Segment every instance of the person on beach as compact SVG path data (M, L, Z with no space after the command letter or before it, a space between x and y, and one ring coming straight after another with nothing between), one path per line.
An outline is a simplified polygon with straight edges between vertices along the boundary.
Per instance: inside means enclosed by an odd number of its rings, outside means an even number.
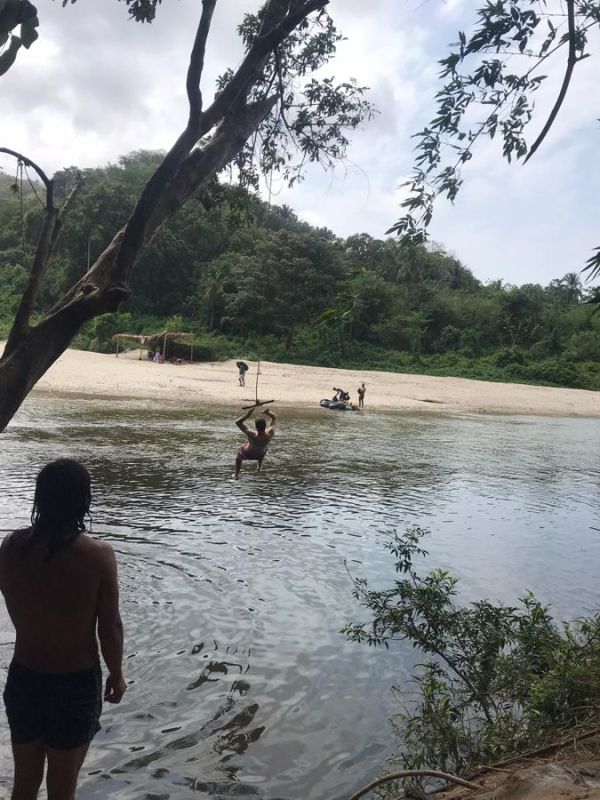
M359 408L363 408L364 406L364 399L366 392L366 386L364 382L363 382L359 388L357 390L359 402Z
M245 387L245 375L249 368L248 365L241 361L237 361L236 365L238 369L238 380L241 387Z
M275 434L276 415L266 408L263 413L269 417L270 423L268 427L265 418L259 417L255 422L256 431L248 428L245 423L255 409L251 408L246 414L235 420L236 426L247 436L247 440L240 448L236 457L234 478L238 481L243 461L257 460L257 472L260 472L269 444Z
M119 703L126 689L122 671L123 631L119 610L117 568L112 546L84 534L85 518L89 512L91 497L90 477L86 469L76 461L64 458L48 463L37 476L31 526L9 534L0 545L0 588L16 633L15 647L4 692L4 699L11 737L14 765L12 800L36 800L47 764L46 784L48 800L70 800L74 798L78 775L91 741L100 728L99 721L102 704L102 680L96 635L97 628L100 647L108 672L103 699L111 703Z
M332 387L335 393L333 400L335 402L345 402L350 400L350 395L341 388Z

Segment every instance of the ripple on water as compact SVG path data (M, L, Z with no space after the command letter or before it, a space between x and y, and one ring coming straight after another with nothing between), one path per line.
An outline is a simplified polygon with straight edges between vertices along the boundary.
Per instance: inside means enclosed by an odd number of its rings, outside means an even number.
M259 477L245 465L241 481L231 481L232 461L239 439L226 410L218 420L204 411L136 409L115 401L108 409L101 403L35 396L3 437L0 470L4 492L0 504L0 528L27 523L35 471L47 460L66 453L87 463L94 479L94 531L117 549L127 638L126 671L130 686L121 707L105 709L102 729L86 763L81 798L261 798L265 800L340 800L378 771L394 743L385 721L395 707L389 692L394 683L404 692L414 655L406 649L394 654L350 644L338 632L345 622L362 617L352 598L349 570L383 587L394 578L393 566L384 546L394 532L416 524L429 528L430 563L458 573L464 599L488 597L511 601L528 586L568 617L587 611L599 600L594 564L600 550L598 450L600 427L597 421L479 417L456 418L282 413L281 429ZM0 750L0 780L11 774L7 748ZM12 641L6 618L2 618L2 642ZM0 667L6 668L10 647L0 647Z

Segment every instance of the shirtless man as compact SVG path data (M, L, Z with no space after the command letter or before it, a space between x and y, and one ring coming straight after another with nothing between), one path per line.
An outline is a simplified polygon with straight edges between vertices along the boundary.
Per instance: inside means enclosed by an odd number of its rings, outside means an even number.
M251 408L246 414L235 420L235 424L247 437L247 441L239 449L236 459L234 476L236 480L239 478L242 462L246 460L257 460L257 473L261 468L263 459L266 454L268 446L275 433L276 415L267 409L263 413L270 418L270 424L268 428L265 418L260 417L255 422L256 431L249 429L244 422L252 415L254 408Z
M0 588L16 632L15 648L4 693L4 698L11 735L14 764L13 800L36 800L47 763L47 800L73 800L78 776L92 738L100 728L99 719L102 703L102 681L95 627L108 673L104 694L106 702L119 703L126 689L122 671L123 631L119 611L117 571L114 553L110 545L83 534L91 499L90 478L84 467L69 459L60 459L44 466L37 478L31 527L13 532L0 544Z
M364 382L359 387L357 390L359 401L359 408L363 408L364 406L364 399L366 392L366 386Z

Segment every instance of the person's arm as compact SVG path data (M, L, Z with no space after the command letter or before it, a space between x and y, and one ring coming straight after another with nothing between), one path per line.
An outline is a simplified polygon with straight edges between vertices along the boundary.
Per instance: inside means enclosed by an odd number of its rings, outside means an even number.
M275 427L277 420L276 414L267 409L265 409L263 413L270 418L270 425L268 431L273 436L275 432Z
M108 703L119 703L126 690L126 686L122 671L123 645L123 627L119 610L119 595L116 560L114 552L110 546L104 545L104 562L101 579L97 614L98 620L98 634L102 655L109 673L106 682L104 698Z
M245 422L252 414L254 410L252 407L246 414L242 416L235 420L235 425L247 435L249 431L245 423Z

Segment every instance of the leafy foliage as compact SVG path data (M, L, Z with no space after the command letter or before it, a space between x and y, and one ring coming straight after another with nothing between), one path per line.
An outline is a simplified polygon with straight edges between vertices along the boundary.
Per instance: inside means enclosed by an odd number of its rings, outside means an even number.
M600 704L600 614L568 623L556 623L548 609L529 592L514 606L496 605L486 600L464 605L458 601L458 579L439 567L422 575L420 566L427 555L421 544L426 532L417 527L396 538L389 544L398 577L390 589L372 591L364 579L354 578L354 594L371 616L370 622L345 626L344 632L354 641L390 647L393 642L407 642L426 659L415 672L416 695L414 704L400 713L395 722L404 747L399 757L405 767L438 769L461 774L476 764L489 763L542 743L560 727L567 727L594 718Z
M470 34L461 31L448 56L440 61L442 86L436 95L434 116L426 127L415 135L417 153L413 173L407 183L409 195L402 204L407 213L388 231L402 235L409 242L421 244L425 241L436 198L442 196L454 201L463 182L462 168L473 157L475 145L483 138L500 138L503 156L509 161L524 158L535 151L550 128L566 94L575 65L588 56L589 31L600 26L600 0L567 0L564 8L542 0L488 0L476 13L476 22ZM566 72L554 107L541 135L529 149L524 132L533 116L535 94L547 76L541 73L548 59L567 50ZM600 274L600 249L588 261L587 268L592 278Z
M373 115L373 105L365 99L366 87L359 86L354 80L339 83L332 77L321 77L320 73L335 54L336 45L342 38L329 14L323 10L313 19L305 19L273 53L264 66L260 76L248 98L248 102L258 102L275 93L277 97L277 104L236 159L235 163L242 186L258 188L260 175L278 171L291 186L302 177L306 163L316 162L327 168L344 159L349 142L347 134ZM274 0L264 4L256 14L246 14L238 30L247 53L258 37L267 35L269 30L285 16L288 4ZM229 70L219 78L217 89L222 92L232 78L233 72Z

